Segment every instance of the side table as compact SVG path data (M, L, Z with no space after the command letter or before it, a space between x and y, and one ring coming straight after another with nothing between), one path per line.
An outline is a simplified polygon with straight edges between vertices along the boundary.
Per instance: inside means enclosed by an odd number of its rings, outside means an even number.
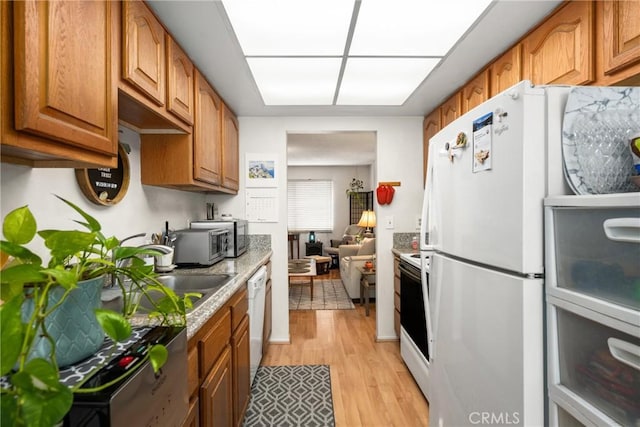
M369 297L371 287L375 287L376 273L375 268L367 269L362 266L357 268L361 274L360 285L360 305L363 301L363 295L364 293L365 315L369 316Z

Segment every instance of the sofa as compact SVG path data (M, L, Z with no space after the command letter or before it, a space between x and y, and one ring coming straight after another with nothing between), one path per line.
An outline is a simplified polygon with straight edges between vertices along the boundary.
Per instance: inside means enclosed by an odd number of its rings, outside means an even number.
M352 245L356 242L356 238L361 235L365 229L361 227L356 224L351 224L345 228L342 238L340 240L334 239L330 239L331 245L330 247L325 247L324 250L327 255L331 256L332 260L332 268L338 267L340 258L339 251L340 245L349 245L358 246L356 245Z
M339 245L340 273L341 279L351 299L357 299L360 295L360 284L361 274L357 267L363 267L366 261L375 261L375 238L364 238L360 245Z

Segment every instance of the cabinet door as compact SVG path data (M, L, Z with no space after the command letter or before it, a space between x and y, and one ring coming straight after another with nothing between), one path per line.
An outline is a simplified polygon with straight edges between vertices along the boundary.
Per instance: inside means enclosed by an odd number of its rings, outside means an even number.
M220 184L221 180L221 129L222 101L201 74L196 71L195 113L193 150L194 158L194 179L213 184Z
M203 382L200 389L200 425L210 427L216 427L220 426L229 427L233 426L232 370L231 363L231 352L228 344Z
M199 406L199 400L196 398L191 401L189 406L189 410L186 417L184 423L183 421L182 427L200 427L199 411L200 407Z
M524 62L524 78L530 80L535 84L563 84L578 85L590 83L594 78L593 41L593 2L587 1L573 1L566 4L523 40Z
M249 401L251 384L250 381L250 346L249 323L249 318L246 314L231 338L233 364L233 379L234 423L235 426L241 426L245 411Z
M123 78L132 84L148 96L150 100L159 105L165 105L165 35L164 28L142 1L124 1L122 5L123 15Z
M429 141L441 128L441 124L440 109L436 109L424 118L423 125L423 181L426 185L426 174L428 161L429 151Z
M522 48L521 44L517 44L492 63L490 70L490 97L494 96L511 87L522 80L522 65L521 61L522 55Z
M15 129L56 140L83 149L117 156L117 86L115 80L112 17L112 5L110 1L87 2L42 2L29 0L14 2L14 27Z
M461 93L457 92L450 98L446 102L442 104L440 108L441 112L441 127L444 128L445 127L456 119L461 116Z
M222 165L223 174L222 185L229 189L238 190L239 186L239 126L237 118L227 106L223 104L223 133L222 138L223 146L222 157L223 167Z
M636 0L630 1L602 1L603 13L603 59L604 73L608 75L612 74L634 63L640 61L640 1Z
M489 98L489 74L488 69L485 69L465 85L462 92L462 115L475 107L481 104Z
M194 108L194 66L189 58L175 41L167 34L166 40L167 46L167 109L188 124L193 124Z

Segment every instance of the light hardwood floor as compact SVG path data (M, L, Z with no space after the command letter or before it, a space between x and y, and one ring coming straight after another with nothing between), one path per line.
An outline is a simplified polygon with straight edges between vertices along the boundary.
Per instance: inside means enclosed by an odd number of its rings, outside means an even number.
M400 355L399 342L375 342L375 305L373 305L369 317L365 316L364 308L357 305L356 310L305 310L289 311L291 344L270 345L268 352L261 362L266 365L326 364L330 366L336 426L341 427L374 426L398 426L407 427L428 425L428 404L410 374ZM329 273L333 276L337 273L333 270Z

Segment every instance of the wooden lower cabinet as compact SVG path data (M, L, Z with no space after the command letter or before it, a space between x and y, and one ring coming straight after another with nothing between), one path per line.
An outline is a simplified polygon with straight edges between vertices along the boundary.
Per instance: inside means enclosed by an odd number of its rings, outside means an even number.
M199 394L200 404L200 426L211 426L233 426L233 397L231 347L227 344L222 353L214 365L209 374L202 383Z
M239 326L233 334L231 340L233 379L233 396L234 406L233 417L235 426L241 426L247 406L249 402L251 385L250 382L250 346L249 323L249 317L245 315Z
M250 343L247 290L244 285L201 327L189 341L188 357L188 384L190 396L190 406L188 416L183 423L183 427L199 426L204 427L228 427L241 426L250 396Z
M200 427L199 404L199 399L197 398L191 401L189 406L189 410L186 418L184 424L183 422L183 427Z

